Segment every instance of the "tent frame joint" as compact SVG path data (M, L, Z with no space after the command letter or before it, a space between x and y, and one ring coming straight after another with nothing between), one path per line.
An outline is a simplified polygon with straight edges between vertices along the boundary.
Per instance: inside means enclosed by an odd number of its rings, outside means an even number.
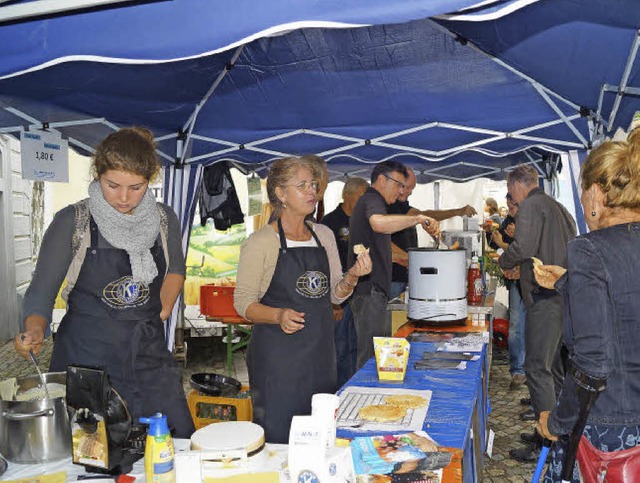
M468 39L465 38L458 34L455 34L454 39L454 41L459 43L460 45L465 46L468 44Z

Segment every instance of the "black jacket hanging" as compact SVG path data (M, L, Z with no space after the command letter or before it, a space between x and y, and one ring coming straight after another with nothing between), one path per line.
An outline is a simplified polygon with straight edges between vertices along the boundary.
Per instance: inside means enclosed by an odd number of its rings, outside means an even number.
M202 182L199 199L199 206L201 221L201 225L205 226L208 218L213 218L215 229L224 231L236 224L244 223L244 218L230 173L228 163L224 162L220 162L205 168L203 174Z

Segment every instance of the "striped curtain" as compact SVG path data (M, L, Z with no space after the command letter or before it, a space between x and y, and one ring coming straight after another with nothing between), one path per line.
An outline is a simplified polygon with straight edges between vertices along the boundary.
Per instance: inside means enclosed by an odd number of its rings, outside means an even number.
M180 222L182 239L182 249L186 257L193 217L198 200L199 189L201 184L203 169L203 165L187 165L177 168L173 165L164 168L164 178L163 182L164 202L173 208L177 215ZM173 351L176 324L180 315L182 304L182 295L180 295L173 309L171 316L167 321L165 332L168 350Z
M579 151L573 150L568 152L568 157L570 173L571 177L572 189L574 199L576 223L577 224L578 234L584 234L588 232L580 200L581 193L580 168L584 162L588 153L585 149Z

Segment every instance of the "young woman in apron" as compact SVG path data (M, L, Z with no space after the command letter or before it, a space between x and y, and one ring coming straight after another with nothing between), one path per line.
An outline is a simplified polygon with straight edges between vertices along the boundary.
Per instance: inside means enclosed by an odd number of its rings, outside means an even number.
M273 163L267 181L267 189L276 221L257 232L244 245L241 253L236 290L236 308L247 318L255 323L247 355L247 360L255 422L264 428L266 441L274 443L287 443L291 421L294 415L310 414L312 394L336 391L336 372L332 302L340 302L350 295L358 277L370 272L371 263L368 254L363 255L350 270L342 277L335 239L327 226L306 224L305 217L313 212L316 204L317 182L319 176L307 162L298 158L287 158ZM273 272L256 273L258 267L270 266L271 257L275 258ZM252 290L250 286L253 280L265 282L266 288ZM254 295L248 302L242 300L247 293Z
M44 288L58 287L68 268L67 278L71 286L67 301L67 312L56 335L50 367L50 371L65 371L68 365L99 367L106 370L111 384L124 399L134 419L160 412L166 414L178 437L189 437L194 430L181 381L180 371L166 345L162 315L168 315L184 282L184 273L167 273L166 238L177 234L161 231L168 212L156 203L147 185L159 169L151 132L137 128L127 128L110 135L97 149L94 164L96 179L89 187L89 199L75 205L74 223L82 225L83 214L88 218L87 233L80 229L84 244L77 254L72 253L73 235L57 228L68 223L59 222L46 239L49 244L60 242L65 246L63 263L41 259L32 283L25 297L25 332L16 337L16 350L26 356L30 348L37 352L40 348L49 322L41 313L50 313L57 289L52 293ZM183 268L185 259L179 256Z

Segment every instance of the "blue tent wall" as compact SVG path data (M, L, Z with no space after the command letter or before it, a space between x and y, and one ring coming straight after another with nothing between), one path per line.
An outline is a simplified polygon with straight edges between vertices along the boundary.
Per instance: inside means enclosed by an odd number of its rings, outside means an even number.
M111 131L134 123L150 127L158 137L169 202L179 214L185 234L190 222L200 166L228 159L263 174L270 161L283 155L314 151L326 157L331 172L365 175L371 165L383 159L396 159L413 166L423 180L499 178L517 162L538 162L557 153L572 150L584 152L598 136L628 125L632 113L640 107L640 68L636 62L640 13L634 0L497 1L457 14L445 15L476 3L462 0L410 1L299 2L290 0L263 3L247 0L210 2L206 0L177 0L170 2L135 2L130 6L0 25L0 133L14 133L45 122L68 138L72 147L87 154ZM510 8L508 15L486 16L504 8Z

